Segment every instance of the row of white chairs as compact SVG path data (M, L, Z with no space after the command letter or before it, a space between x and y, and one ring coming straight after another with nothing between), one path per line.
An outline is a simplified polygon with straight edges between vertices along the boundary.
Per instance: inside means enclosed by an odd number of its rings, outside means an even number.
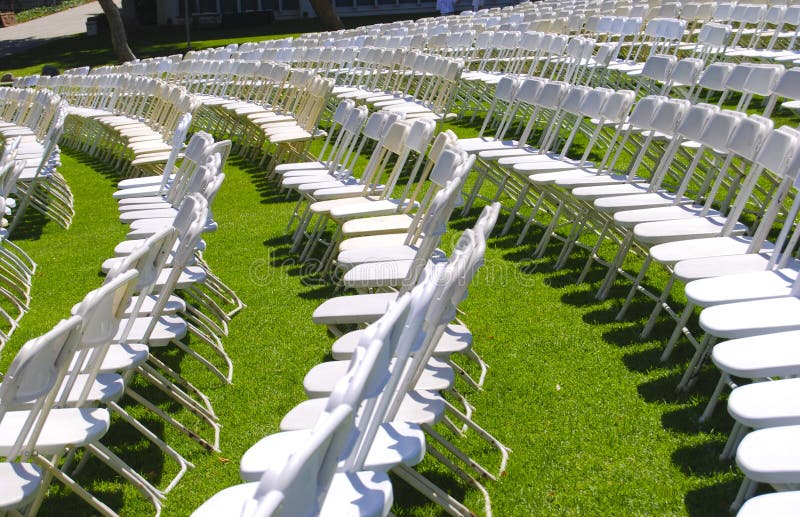
M59 479L102 515L117 515L116 511L79 485L70 475L70 462L76 448L86 449L79 466L95 456L132 484L153 505L157 516L167 494L193 465L117 402L124 395L208 450L219 451L220 424L207 395L151 352L162 347L179 347L185 355L199 361L224 382L231 382L232 364L221 344L230 316L215 304L216 280L202 258L202 233L217 229L209 208L223 180L221 168L231 143L215 142L207 133L194 134L179 165L171 175L124 180L116 196L120 201L121 221L131 224L131 231L115 249L115 257L103 262L102 269L107 275L105 284L74 308L68 331L59 324L54 331L24 346L0 386L3 393L2 439L7 452L0 485L0 507L5 511L19 510L31 515L37 512L52 477ZM176 474L164 488L157 487L99 442L107 432L112 411L180 466ZM143 396L131 383L134 374L196 416L197 423L183 422ZM57 358L42 351L29 356L29 348L71 346L47 380L30 373L18 373L19 361L38 369ZM205 344L224 362L221 369L196 349ZM31 399L30 382L45 382ZM212 435L195 427L199 423L210 428ZM190 345L185 338L189 334L193 338Z
M15 185L5 185L4 192L7 206L15 204L14 216L7 231L11 233L22 223L28 208L33 208L64 228L70 227L74 211L72 194L64 178L56 169L60 165L58 142L64 128L64 121L66 114L66 103L58 96L47 90L39 91L16 88L2 88L0 92L0 140L10 144L9 140L19 137L21 141L17 144L16 159L23 161L22 169L17 176ZM8 200L8 195L13 195L16 200Z
M122 175L142 175L154 170L159 172L172 155L178 152L187 135L188 125L186 121L196 106L194 99L182 87L154 78L123 75L67 75L51 77L37 77L36 87L54 91L63 97L69 105L64 143L110 164Z
M440 156L423 168L422 179L430 175L432 186L425 199L420 199L420 213L416 218L404 216L408 222L388 233L378 230L375 237L383 246L368 245L362 249L368 257L359 259L351 253L350 259L336 262L349 268L344 284L361 289L385 289L395 286L401 287L401 295L393 292L336 298L322 304L314 313L313 321L325 325L340 337L334 345L334 357L341 361L321 365L310 371L304 383L307 392L313 399L287 414L281 425L283 431L309 429L313 422L325 404L315 397L326 396L349 367L352 372L361 349L358 340L369 334L389 303L422 282L430 281L430 273L423 275L431 258L440 263L444 255L435 251L471 163L457 147L453 147L454 137L444 135L430 150ZM274 169L275 176L280 176L284 187L301 192L305 196L325 196L326 186L330 195L343 194L338 203L344 208L368 205L367 212L352 212L351 222L387 222L387 217L362 218L370 215L379 216L396 203L363 196L366 187L348 183L344 175L350 155L361 151L359 132L363 123L364 137L377 136L376 149L368 169L385 168L393 153L397 156L392 173L400 173L413 148L403 149L403 142L413 134L420 159L424 156L433 128L432 123L424 120L409 122L390 122L391 114L374 112L365 123L367 111L345 100L334 113L334 120L340 128L326 143L318 162L281 164ZM438 341L439 357L445 357L460 347L457 342L468 343L468 332L463 326L450 324L454 311L448 313L439 325L451 331L434 339L429 351L422 347L412 356L419 373L411 374L414 383L385 396L393 397L398 410L409 418L403 425L419 425L443 447L480 475L495 478L486 469L470 461L467 456L430 426L444 417L444 412L435 417L414 416L398 405L410 386L431 390L452 389L452 380L443 384L424 375L424 366L434 353L433 347ZM277 435L263 439L246 453L241 462L242 477L247 481L263 480L254 497L255 483L225 490L198 509L197 515L209 514L224 506L240 509L246 516L269 490L266 485L273 476L261 473L266 469L282 469L284 459L272 462ZM382 465L381 470L389 469L454 515L470 515L470 510L410 468L421 458L409 452L405 461ZM323 491L306 503L318 505L316 512L340 514L351 501ZM490 435L475 425L470 418L441 398L448 408L449 418L455 418L500 450L503 456L502 472L507 450ZM475 233L486 237L494 224L498 207L494 206L481 219ZM362 514L385 515L389 510L386 495L358 511ZM477 483L472 476L429 445L427 449L464 479ZM370 323L367 329L345 334L339 328L354 323ZM397 180L390 176L385 182L373 177L372 183L385 185L385 191L390 193ZM298 502L294 501L282 511L292 513ZM393 418L383 415L378 422L390 422ZM368 239L369 232L362 229L361 240ZM455 251L449 268L459 259ZM486 511L490 514L490 503L486 493ZM402 368L395 366L392 371L399 374ZM345 466L339 472L353 472ZM357 414L369 417L364 409ZM422 166L419 159L413 170ZM402 365L398 358L394 365Z
M33 275L36 271L36 263L20 248L12 242L6 229L7 220L16 201L10 194L15 192L18 179L25 167L26 161L16 157L23 138L16 136L5 141L0 154L0 216L2 216L3 227L0 231L0 295L4 301L3 306L0 310L0 317L3 323L0 332L0 351L18 326L21 319L29 308Z

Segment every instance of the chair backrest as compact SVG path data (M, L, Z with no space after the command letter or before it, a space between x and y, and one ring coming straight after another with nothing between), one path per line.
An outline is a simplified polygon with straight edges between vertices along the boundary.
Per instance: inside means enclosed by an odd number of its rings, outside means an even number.
M386 414L387 421L394 418L403 400L403 394L415 386L446 326L455 317L457 304L462 301L468 287L483 260L487 236L492 230L499 214L499 204L495 203L485 208L476 224L475 230L467 229L461 236L444 269L429 269L426 275L426 281L435 281L436 289L423 325L423 335L398 385L396 393Z
M184 268L190 263L194 254L205 226L209 211L208 203L204 197L196 193L188 195L178 214L183 217L185 214L185 226L180 230L178 245L172 256L171 268L158 293L156 303L150 311L150 321L144 333L145 342L149 338L168 302L170 295L174 292ZM151 284L139 292L139 305L134 307L129 325L133 323L133 315L138 315L141 304L147 296L153 292L155 281L161 271L156 262L152 267L154 277ZM122 339L127 339L130 326L122 331ZM161 244L163 250L167 241Z
M328 466L338 460L352 429L353 408L343 404L322 415L301 449L292 454L285 464L270 465L263 474L252 500L247 503L243 515L265 517L279 514L305 516L319 514L324 497L336 471Z
M86 373L86 377L83 381L83 390L78 396L77 405L83 405L87 400L108 348L118 331L120 322L134 292L138 273L137 269L130 269L116 275L101 286L87 294L74 311L82 320L80 343L75 355L74 367L68 374L63 383L61 399L55 399L55 405L66 405L80 374Z
M20 409L26 412L20 431L5 456L10 460L15 460L21 457L28 459L35 449L37 440L45 422L58 388L61 384L80 337L81 317L75 316L60 322L52 329L43 335L25 343L17 353L6 373L0 386L0 423L8 413Z
M421 224L417 223L419 231L415 232L417 238L422 234L423 238L409 268L408 272L402 283L402 291L406 292L417 284L429 260L442 238L446 230L447 223L458 199L467 175L475 160L474 156L458 156L448 151L446 156L438 162L437 166L452 168L451 177L442 189L437 192L430 204Z
M685 58L680 60L676 63L671 75L670 79L672 86L681 85L685 85L694 86L698 80L698 79L703 68L703 63L700 59L694 58Z

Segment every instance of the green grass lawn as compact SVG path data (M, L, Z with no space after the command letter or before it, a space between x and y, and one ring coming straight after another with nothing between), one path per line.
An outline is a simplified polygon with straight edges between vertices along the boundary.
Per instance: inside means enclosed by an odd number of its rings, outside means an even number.
M561 271L551 269L560 247L554 242L543 260L531 259L542 230L532 230L522 247L514 244L522 225L516 222L508 236L490 238L486 261L462 307L464 321L473 332L476 349L491 366L484 391L476 392L459 383L476 409L475 420L512 449L507 475L487 485L496 515L725 515L742 478L735 465L717 460L732 423L722 407L704 427L696 421L717 378L713 368L707 368L690 394L677 394L674 390L691 354L683 342L667 364L657 360L673 324L663 319L647 342L637 338L652 305L639 296L623 322L614 320L629 285L619 280L607 301L599 302L593 297L605 271L598 266L585 284L574 285L586 255L578 251ZM220 230L205 236L208 246L205 256L215 273L238 293L248 306L232 320L225 345L235 364L234 385L222 386L196 362L166 349L157 352L208 393L223 425L221 454L211 454L130 403L128 407L196 465L166 500L164 516L184 516L217 491L238 482L238 460L247 448L261 437L277 430L282 415L303 399L302 378L311 367L330 358L331 337L309 319L316 306L335 293L290 254L285 227L295 204L266 180L263 170L234 156L226 166L227 177L213 209ZM87 292L100 284L99 266L125 234L111 196L118 177L104 165L65 149L61 169L75 195L76 218L68 231L34 217L26 233L14 238L38 263L31 309L1 356L0 369L4 369L21 344L51 328ZM62 68L113 61L103 41L81 36L58 41L2 63L0 72L31 73L47 62ZM118 422L104 442L156 483L172 476L176 467ZM78 479L124 515L149 515L150 507L132 488L92 461ZM473 508L481 509L481 496L426 459L420 469ZM42 515L82 515L88 512L81 500L55 485L42 510ZM437 516L440 512L399 483L395 484L396 515ZM142 56L167 54L181 49L182 34L177 31L152 41L134 39L134 50ZM196 33L198 49L253 38L253 34ZM449 250L461 231L475 223L480 206L465 217L455 214L442 247ZM463 446L493 469L499 457L468 436ZM463 138L478 133L467 123L446 125ZM652 267L649 283L662 286L666 275ZM176 410L169 402L148 391L164 409ZM311 29L281 25L287 32ZM788 115L781 112L775 121L789 122Z
M642 343L636 338L651 305L639 300L624 323L613 322L626 287L620 284L605 303L592 298L603 272L599 269L590 277L595 284L573 285L582 264L580 253L560 272L551 269L557 246L543 260L531 261L532 249L541 233L534 231L520 248L513 245L521 225L516 225L508 237L490 239L486 262L462 307L478 351L491 366L484 392L465 391L476 408L475 419L513 449L506 477L487 484L497 515L724 515L741 479L735 467L717 460L731 423L722 410L704 428L695 423L715 379L709 370L689 396L676 395L673 390L689 356L685 346L667 365L658 363L661 345L671 325L659 325L653 339ZM221 229L207 236L207 259L217 274L235 289L249 307L234 318L225 345L235 364L234 385L223 387L195 362L167 352L167 357L209 394L224 426L221 454L207 454L192 442L132 407L196 466L166 500L165 515L184 516L216 491L238 482L238 458L259 437L275 431L284 412L303 399L302 378L310 367L328 358L332 338L309 320L314 308L333 293L329 285L316 281L290 253L284 228L293 207L256 167L233 158L226 168L228 176L213 211ZM113 171L67 150L61 168L75 194L77 216L67 232L48 222L16 241L39 262L31 310L3 354L3 366L24 341L45 331L68 314L69 307L101 282L99 266L126 232L116 219ZM79 478L125 515L147 515L150 506L131 488L91 461ZM174 466L119 423L105 442L155 481L172 475ZM43 515L84 514L86 507L75 497L56 487L42 509ZM478 492L464 487L426 460L421 468L475 508L482 508ZM438 511L397 484L398 515L439 515ZM466 218L455 216L444 245L448 248L461 230L474 224L478 207ZM493 467L498 457L469 439L465 447ZM474 128L454 128L463 136L474 133Z

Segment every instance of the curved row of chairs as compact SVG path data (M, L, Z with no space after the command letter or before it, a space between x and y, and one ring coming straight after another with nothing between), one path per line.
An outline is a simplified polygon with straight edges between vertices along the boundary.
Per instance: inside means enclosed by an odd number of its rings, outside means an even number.
M93 457L101 461L134 486L154 507L157 516L167 494L193 465L119 402L123 395L207 449L218 451L220 424L208 396L159 358L159 350L176 347L199 361L224 382L230 382L233 368L222 347L228 316L209 294L215 291L214 277L202 259L203 233L217 229L209 208L224 178L221 169L231 143L214 141L207 133L196 133L191 139L177 170L162 183L150 177L123 182L116 196L120 201L120 220L131 225L131 231L115 249L115 256L101 264L106 281L72 309L72 316L56 325L51 331L23 345L0 383L0 447L6 460L0 469L0 510L35 515L53 478L62 482L102 515L117 515L116 511L81 486L72 475L76 450L84 450L78 469ZM109 430L111 413L120 419L114 425L128 424L178 465L177 474L162 488L156 486L101 443ZM144 396L143 381L193 416L193 422L184 422ZM204 345L224 362L221 368L199 353Z
M66 102L52 92L45 90L38 92L30 89L4 88L0 90L0 139L7 148L14 138L20 138L16 152L16 159L24 162L14 185L8 185L4 191L6 198L12 194L18 201L13 219L10 224L9 233L17 227L24 217L28 207L35 209L64 228L69 228L74 214L72 194L63 176L58 173L59 159L58 142L63 131L66 112Z
M481 389L486 367L472 349L472 338L467 328L452 319L482 256L485 240L496 222L499 204L486 209L473 230L467 230L449 259L438 247L473 161L459 148L454 134L444 131L433 141L435 123L427 118L405 120L393 112L369 112L349 99L340 102L333 116L334 123L317 161L278 164L271 175L286 189L301 193L294 249L299 251L307 228L313 227L302 257L314 260L313 243L324 236L325 220L341 224L323 255L323 264L335 264L342 274L342 283L365 294L332 298L316 308L311 320L326 327L338 338L332 345L334 361L314 367L303 380L308 399L283 417L280 433L261 439L242 456L239 473L247 484L223 490L200 507L194 515L210 515L228 507L247 515L265 511L282 513L388 515L393 493L384 473L391 471L452 515L473 515L472 511L412 468L427 454L441 462L459 478L480 489L485 497L484 513L492 514L489 494L475 476L496 479L504 470L508 449L472 420L473 408L454 384L457 372L470 389ZM436 424L477 436L501 452L500 474L492 474L434 428ZM355 445L329 449L322 463L313 438L338 431ZM437 314L430 322L434 333L416 334L402 314ZM422 291L455 289L460 293L430 304L416 300ZM477 381L452 359L460 353L484 367ZM371 337L391 325L390 321L406 321L402 336L418 336L409 342L393 340L401 335L387 330L387 339ZM371 149L372 158L363 171L353 171L351 157ZM342 429L331 423L344 398L350 400ZM369 375L381 378L369 391L355 380ZM363 366L362 359L373 356L383 356L381 366ZM456 273L462 260L471 261L468 274ZM392 443L384 443L380 434L391 428ZM405 186L399 181L401 172L410 170ZM337 218L337 209L349 210L344 218ZM459 409L447 399L455 399L465 409ZM405 191L402 197L392 197L398 189ZM418 407L424 398L428 411ZM360 226L355 233L347 230L354 225ZM347 332L354 324L364 328ZM306 488L306 498L297 497Z
M734 377L760 379L796 375L792 355L784 362L793 330L797 197L793 185L799 167L797 130L774 126L769 118L780 99L797 100L796 74L782 65L796 60L797 7L748 4L666 3L657 7L622 2L525 4L510 8L222 48L102 70L151 75L178 81L204 104L195 114L195 125L236 141L236 152L271 158L269 173L283 188L301 196L292 221L295 252L341 274L342 286L376 292L327 301L312 317L340 337L333 346L334 357L364 356L358 339L391 323L371 325L357 334L343 333L342 325L374 323L397 294L379 292L394 287L404 293L425 282L425 264L447 261L437 244L451 209L445 200L464 183L450 173L475 159L476 182L463 211L467 214L478 196L506 203L505 233L522 219L521 243L531 226L541 227L536 256L546 255L554 238L563 242L555 264L562 268L577 247L590 254L579 281L599 262L608 268L597 296L606 298L619 275L634 282L618 318L640 292L655 300L654 310L642 333L647 336L663 310L679 322L663 357L685 335L697 351L680 386L688 389L709 355L723 372L718 392ZM244 512L280 507L287 513L309 506L337 514L335 482L368 471L362 456L373 444L370 429L390 413L371 413L377 401L395 394L358 395L363 373L356 358L340 390L354 397L314 406L322 418L303 421L318 448L297 448L295 456L268 461L272 438L241 461L244 479L262 483L221 493L198 512L213 511L219 505L241 504ZM799 423L789 407L763 402L793 385L776 381L737 388L728 408L738 422L725 454L731 454L747 429ZM766 444L797 436L792 428L742 439L739 462L748 477L735 506L751 495L757 481L784 489L798 482L791 465L778 475ZM419 105L445 116L485 117L480 137L457 142L449 131L437 134ZM456 516L470 511L396 462L390 468ZM506 454L505 448L471 420L472 409L463 394L454 389L447 395L465 405L463 413L448 405L448 426L465 425ZM469 466L453 472L484 490L468 471L492 477L432 429L427 435ZM306 392L315 397L335 389L328 374L349 369L341 363L307 377ZM652 264L664 265L672 276L659 294L643 287ZM723 273L751 274L761 290L734 289L719 293L718 284L733 284ZM675 282L685 283L691 306L679 314L670 307L669 294ZM469 333L449 319L438 342L445 351ZM291 157L307 157L307 141L327 137L315 162L282 163ZM694 306L706 307L699 320L706 337L697 341L686 327ZM391 493L377 480L374 513L385 514ZM778 297L767 324L752 298ZM753 339L748 351L729 356L737 339L714 346L719 338ZM444 363L474 387L483 383L470 377L449 357ZM768 365L754 357L754 346L775 348ZM333 125L326 135L316 128L328 105ZM183 186L183 173L150 180L161 188L173 181ZM447 108L430 109L433 98L448 90ZM301 78L318 84L318 94L292 95L308 85ZM305 406L284 419L288 430L306 410ZM373 350L397 350L397 341L388 338ZM359 445L339 448L333 432ZM365 166L352 158L365 152L372 156ZM301 146L280 147L284 135ZM316 497L298 501L304 486ZM785 331L772 340L755 334ZM746 115L763 101L762 115ZM742 302L741 308L720 305L727 301ZM300 114L310 113L307 124L297 122ZM320 242L326 246L321 259L315 252ZM462 351L483 366L469 347ZM421 369L415 381L429 381ZM325 391L314 384L325 376Z
M174 161L174 155L186 139L191 118L185 118L195 109L195 101L183 88L158 79L125 75L79 76L64 75L52 77L37 77L35 83L38 88L57 92L68 104L63 143L110 164L123 175L138 175L161 171L167 161Z

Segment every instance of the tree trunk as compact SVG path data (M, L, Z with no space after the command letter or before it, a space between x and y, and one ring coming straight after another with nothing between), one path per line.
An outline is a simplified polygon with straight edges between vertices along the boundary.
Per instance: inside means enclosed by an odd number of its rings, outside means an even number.
M345 28L344 25L336 12L333 3L334 0L310 0L310 2L322 24L326 30L340 30Z
M127 38L125 28L119 10L113 0L98 0L107 18L113 50L120 63L136 59L127 42Z
M135 31L139 29L138 13L137 13L135 0L122 0L122 11L123 21L126 31Z

